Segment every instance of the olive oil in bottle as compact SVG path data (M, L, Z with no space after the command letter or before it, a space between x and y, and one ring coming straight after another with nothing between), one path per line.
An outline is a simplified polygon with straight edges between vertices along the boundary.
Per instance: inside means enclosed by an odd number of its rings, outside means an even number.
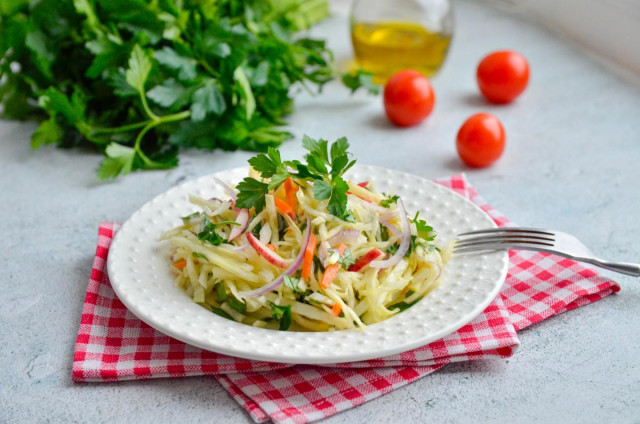
M374 74L374 82L382 84L395 72L405 69L414 69L429 77L435 74L439 70L445 59L451 40L451 34L446 34L430 31L420 24L409 22L380 21L376 23L361 22L352 24L351 35L356 62L359 67Z

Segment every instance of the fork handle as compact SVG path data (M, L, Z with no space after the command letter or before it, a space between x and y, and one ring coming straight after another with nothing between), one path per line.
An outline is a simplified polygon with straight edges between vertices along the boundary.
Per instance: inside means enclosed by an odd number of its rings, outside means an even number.
M606 269L631 276L640 277L640 264L637 264L625 262L614 262L602 260L588 260L586 261L602 268Z

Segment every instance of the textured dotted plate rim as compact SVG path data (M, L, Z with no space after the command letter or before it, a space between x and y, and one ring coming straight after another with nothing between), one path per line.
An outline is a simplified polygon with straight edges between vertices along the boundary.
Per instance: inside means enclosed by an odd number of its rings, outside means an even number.
M177 185L146 203L127 220L116 234L111 246L107 262L108 275L116 295L133 314L155 329L176 339L203 349L247 359L286 363L319 364L359 361L382 357L410 350L437 340L457 330L481 313L497 295L505 279L508 266L508 253L503 251L454 256L445 269L441 285L413 307L383 322L368 326L366 330L346 330L320 333L282 332L257 328L224 319L196 304L179 288L174 287L168 264L169 244L157 241L161 233L181 223L180 218L198 209L188 202L188 194L212 197L225 197L223 189L213 181L213 175L233 185L247 175L248 167L242 167L216 173ZM438 239L442 244L461 232L496 227L492 219L476 205L454 192L421 177L384 168L356 165L348 174L354 181L373 180L378 191L399 194L411 216L417 210L438 232Z

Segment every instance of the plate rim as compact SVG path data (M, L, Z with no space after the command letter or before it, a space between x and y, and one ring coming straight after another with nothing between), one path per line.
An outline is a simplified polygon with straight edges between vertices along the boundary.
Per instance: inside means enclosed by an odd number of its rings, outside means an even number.
M425 337L419 337L399 345L366 353L356 352L349 354L342 354L338 357L318 356L314 357L284 356L280 354L276 355L246 351L241 352L221 346L212 347L210 344L191 337L183 331L178 331L159 322L154 316L150 316L140 309L137 303L131 300L122 290L115 278L110 277L111 286L118 298L133 315L157 331L190 345L206 350L238 358L256 361L295 364L333 364L371 360L408 351L429 344L455 332L478 316L496 297L503 286L508 272L508 251L499 251L488 253L479 253L475 255L500 255L502 260L500 275L492 289L481 302L477 303L474 308L452 324ZM127 229L133 220L147 208L151 208L158 199L179 191L185 186L226 174L248 170L248 165L219 171L182 182L153 197L137 209L121 226L116 233L110 246L109 253L117 251L127 233ZM453 190L438 184L422 176L390 168L357 164L353 168L372 175L376 172L392 172L398 175L419 179L436 190L443 191L460 198L485 216L491 227L497 227L492 218L476 204ZM350 332L367 333L359 330L341 330L336 332L283 332L283 334L301 334L312 338L335 333ZM115 275L111 272L115 267L116 254L109 254L107 258L107 276ZM256 328L238 322L225 320L229 328L237 327L240 331L244 328ZM211 314L214 319L224 320L224 318ZM392 318L372 325L381 324L397 317ZM185 197L190 193L184 191Z

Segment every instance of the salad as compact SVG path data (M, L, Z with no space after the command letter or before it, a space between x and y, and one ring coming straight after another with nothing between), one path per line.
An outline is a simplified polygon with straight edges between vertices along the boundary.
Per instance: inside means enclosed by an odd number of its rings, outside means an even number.
M450 255L450 248L441 249L435 244L436 232L417 213L410 218L399 196L377 192L372 181L350 181L343 176L353 165L346 137L330 143L304 136L303 145L308 152L302 161L283 161L278 150L272 148L250 159L250 174L234 188L215 178L216 183L223 186L229 198L204 199L190 194L189 199L200 210L182 218L182 225L168 231L161 238L170 242L172 251L170 266L176 282L195 302L228 319L262 328L299 331L326 331L359 328L384 320L414 305L439 284L443 268Z

